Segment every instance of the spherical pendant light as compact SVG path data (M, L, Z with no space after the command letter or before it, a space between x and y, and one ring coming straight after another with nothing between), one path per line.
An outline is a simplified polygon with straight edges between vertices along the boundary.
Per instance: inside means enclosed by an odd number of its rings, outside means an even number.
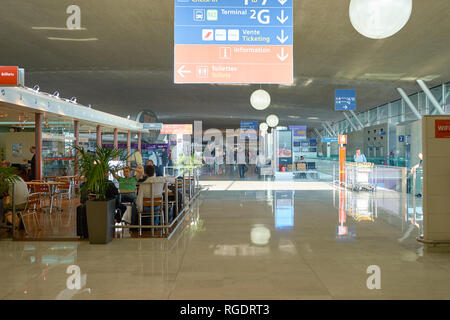
M264 122L260 124L260 128L259 126L261 132L267 132L267 131L269 127L267 123Z
M412 0L351 0L349 8L349 12L350 20L354 28L361 34L372 39L381 39L389 37L395 34L405 26L411 16L412 8Z
M273 128L277 126L279 122L279 118L276 115L272 114L270 115L266 118L266 122L268 125L268 126Z
M270 106L271 98L268 92L264 90L260 89L253 92L250 98L250 102L253 108L257 110L263 110Z

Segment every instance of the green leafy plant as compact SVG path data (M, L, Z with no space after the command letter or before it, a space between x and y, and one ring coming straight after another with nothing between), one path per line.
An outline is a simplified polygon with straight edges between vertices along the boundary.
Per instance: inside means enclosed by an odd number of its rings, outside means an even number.
M202 157L200 156L195 155L187 156L183 154L181 154L178 159L176 163L176 167L181 168L182 168L181 172L192 173L195 167L196 168L201 167L202 161Z
M89 194L95 195L95 200L104 201L108 200L106 197L106 192L108 183L107 178L109 174L113 174L127 166L113 165L110 163L117 158L121 162L128 160L124 150L120 150L107 147L102 147L104 148L97 147L94 153L89 152L78 146L73 148L78 152L78 159L77 163L79 170L79 175L85 177L86 181L81 188L81 193L83 197Z
M9 190L9 188L12 184L20 178L17 174L16 168L12 167L0 167L0 198L2 198L6 195Z

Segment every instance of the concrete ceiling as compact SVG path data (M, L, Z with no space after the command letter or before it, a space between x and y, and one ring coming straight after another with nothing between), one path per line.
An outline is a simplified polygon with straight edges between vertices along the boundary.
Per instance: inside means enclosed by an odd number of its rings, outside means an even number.
M413 79L426 78L430 87L450 80L450 0L414 0L412 18L398 34L383 40L370 40L356 32L349 21L348 12L349 0L294 0L294 66L295 86L262 85L272 95L272 106L264 111L254 111L249 104L249 95L260 85L238 86L210 85L173 85L173 0L27 0L2 0L0 26L0 65L18 65L26 69L26 86L40 84L41 91L52 92L58 90L63 98L75 96L81 104L90 104L96 109L123 116L134 115L141 109L152 109L164 123L189 123L195 120L204 120L204 127L229 128L238 127L240 120L264 120L269 113L280 115L280 125L305 124L311 127L319 127L322 120L334 121L343 119L343 115L334 111L334 88L355 88L358 95L358 112L400 98L395 88L402 87L408 94L420 90ZM65 8L74 3L81 6L81 30L69 30L39 29L43 27L65 28L68 15ZM49 38L99 39L91 41L72 41L50 40ZM321 120L308 120L307 117L317 117ZM289 118L297 115L300 119Z

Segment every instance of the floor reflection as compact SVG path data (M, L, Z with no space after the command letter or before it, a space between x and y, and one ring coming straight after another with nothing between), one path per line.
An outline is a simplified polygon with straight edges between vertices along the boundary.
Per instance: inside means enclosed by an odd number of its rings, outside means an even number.
M382 191L372 192L364 191L356 192L341 188L337 188L333 193L333 203L334 207L338 208L339 216L339 223L336 233L336 238L341 240L350 236L356 238L356 229L359 223L370 222L381 220L399 229L403 234L399 241L402 241L410 236L419 236L423 234L423 218L422 199L409 194L405 194L389 191Z

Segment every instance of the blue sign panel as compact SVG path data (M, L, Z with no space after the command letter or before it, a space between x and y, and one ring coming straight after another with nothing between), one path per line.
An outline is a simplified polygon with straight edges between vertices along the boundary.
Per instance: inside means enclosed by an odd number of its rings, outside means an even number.
M336 89L335 92L335 110L337 111L356 110L356 90L352 89Z
M257 139L258 129L258 122L256 121L241 121L240 126L241 134L241 138L244 139L248 137L248 138L253 139Z
M289 130L292 130L295 137L303 137L305 140L307 136L307 127L305 126L289 126Z
M161 123L143 123L143 129L154 130L162 130L163 124Z
M403 135L399 135L399 142L404 142L405 140L405 136Z
M338 142L338 137L324 137L320 140L322 140L322 142L329 143L334 142Z

